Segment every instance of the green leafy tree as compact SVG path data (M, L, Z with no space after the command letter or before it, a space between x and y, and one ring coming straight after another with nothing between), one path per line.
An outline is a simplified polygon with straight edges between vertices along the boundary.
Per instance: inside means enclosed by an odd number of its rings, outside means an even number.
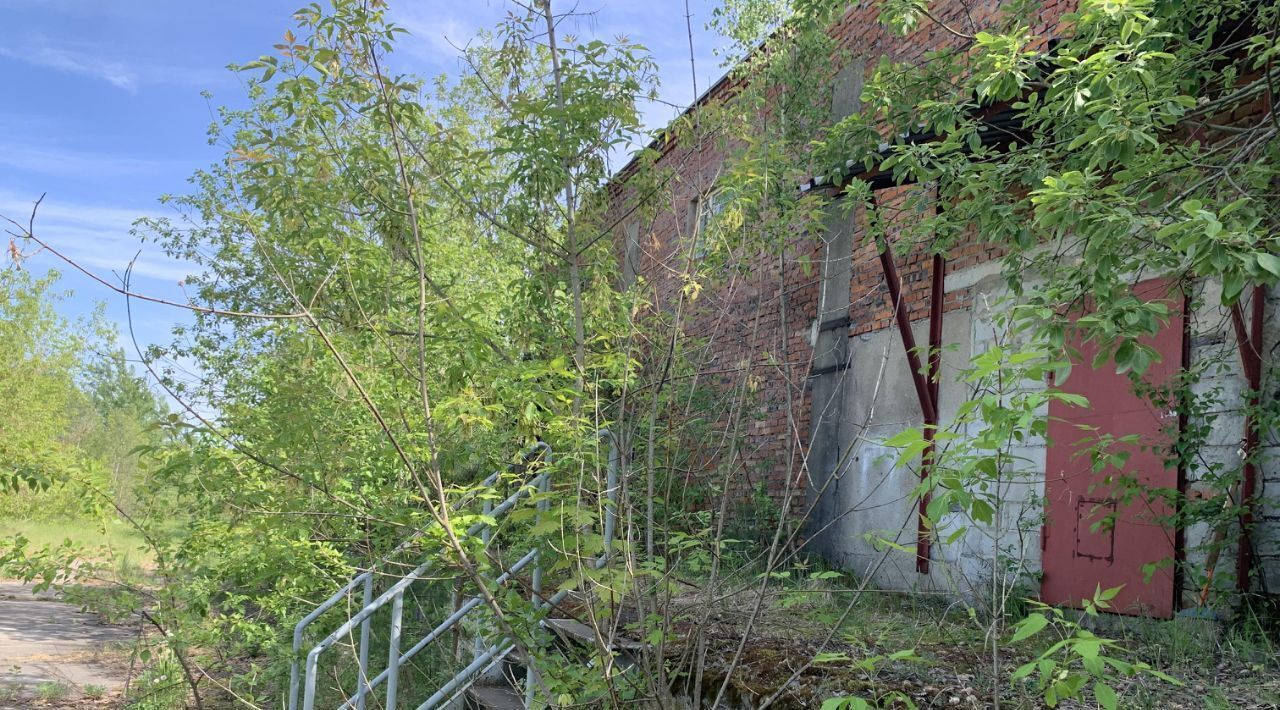
M66 442L78 410L86 404L76 384L81 355L86 345L80 330L53 310L55 273L38 279L25 270L9 266L0 271L0 287L4 290L0 304L0 352L6 364L0 376L0 403L10 415L0 433L0 464L9 504L17 506L24 491L46 489L65 480L69 472L80 462Z
M63 295L55 291L56 272L38 278L15 263L0 270L0 351L7 365L0 377L0 403L10 415L0 434L0 480L6 492L0 504L5 517L31 519L91 516L114 501L125 500L141 475L134 447L156 442L154 425L164 409L142 379L127 364L99 310L83 320L71 320L58 314L56 308Z

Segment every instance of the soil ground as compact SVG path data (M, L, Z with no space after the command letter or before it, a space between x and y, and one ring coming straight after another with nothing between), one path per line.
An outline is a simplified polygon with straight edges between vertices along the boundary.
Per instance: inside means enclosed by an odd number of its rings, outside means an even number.
M820 643L846 606L847 593L797 590L771 594L764 604L724 693L728 708L751 708L783 687L772 707L789 709L816 708L832 697L857 697L887 708L990 708L997 693L1003 708L1042 708L1046 704L1033 683L1010 683L1013 670L1036 657L1058 638L1052 628L1041 637L1016 644L1002 643L999 672L995 673L984 629L962 606L896 594L869 595L854 605L828 646ZM1173 684L1148 675L1115 678L1120 707L1159 710L1183 708L1280 708L1280 642L1258 624L1180 618L1168 621L1106 615L1085 621L1099 636L1117 641L1114 656L1147 663L1179 681ZM755 596L750 593L724 601L701 627L707 645L700 698L715 697L741 641ZM1061 701L1062 708L1094 708L1092 693L1086 690L1081 699ZM687 649L678 641L667 651L678 658ZM892 655L909 649L914 657L895 660Z

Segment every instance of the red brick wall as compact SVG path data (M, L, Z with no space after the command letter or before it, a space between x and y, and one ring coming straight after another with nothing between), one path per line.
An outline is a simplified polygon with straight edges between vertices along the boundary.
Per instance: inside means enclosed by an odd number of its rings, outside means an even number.
M621 264L628 223L639 223L640 271L653 316L673 320L679 311L681 331L689 338L706 342L695 356L701 383L710 387L718 404L712 408L717 419L703 441L689 444L722 460L729 450L718 445L741 433L731 469L734 485L764 485L772 496L780 498L790 471L800 504L806 478L801 460L809 433L810 404L806 384L812 353L808 338L817 312L824 244L817 234L796 234L781 257L775 253L754 257L747 273L698 274L705 288L695 302L680 296L688 257L687 215L690 201L707 190L728 154L719 140L705 140L698 144L670 141L662 146L656 169L675 176L663 189L642 195L629 181L634 172L626 168L609 188L611 222L617 222L616 239ZM929 51L958 46L963 40L927 19L909 37L897 37L877 22L878 2L854 2L832 31L842 51L863 60L870 73L882 56L901 62L924 62ZM892 318L875 246L854 240L849 337L891 326ZM968 34L995 25L1001 3L996 0L930 3L938 19ZM913 320L927 317L931 266L929 257L920 249L896 259ZM994 249L975 240L948 253L948 273L962 270L999 256ZM1045 37L1060 33L1054 25L1075 0L1048 0L1033 31ZM752 381L746 389L750 403L736 424L732 406L749 362ZM739 87L727 79L713 88L699 105L723 101ZM880 191L877 196L882 206L892 208L913 186ZM946 310L969 307L968 291L948 293ZM660 343L648 343L649 353L665 352ZM889 234L893 235L892 219L911 218L905 211L890 219ZM648 201L647 208L631 213L639 201Z

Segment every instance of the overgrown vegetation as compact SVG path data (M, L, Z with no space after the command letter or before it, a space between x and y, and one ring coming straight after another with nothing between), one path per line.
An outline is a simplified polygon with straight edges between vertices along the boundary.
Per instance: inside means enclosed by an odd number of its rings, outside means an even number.
M146 474L135 449L162 441L156 426L165 409L160 400L130 368L113 332L103 322L100 311L78 323L57 315L56 303L65 296L52 290L56 274L37 276L13 263L0 271L0 350L7 365L0 377L0 405L6 413L6 424L0 431L0 532L0 566L22 576L36 573L32 560L66 563L81 557L122 571L135 569L144 556L139 551L140 541L125 520L134 511ZM65 566L52 576L60 578L72 570ZM88 566L80 573L92 575Z
M742 89L685 115L662 137L685 151L715 143L729 155L665 268L677 289L644 280L620 289L617 239L624 220L650 224L675 203L681 177L648 148L624 177L636 198L619 211L609 198L617 151L646 140L636 105L655 90L655 67L641 45L563 37L550 1L514 7L505 23L467 48L465 74L428 81L386 70L399 33L379 0L337 0L299 10L275 53L238 66L252 105L219 113L215 133L227 158L193 176L188 192L164 198L184 219L143 221L139 229L199 271L186 283L196 321L168 346L141 353L143 368L182 410L170 417L98 326L74 328L53 314L48 285L14 265L4 271L0 350L13 365L0 379L0 407L25 414L0 431L5 516L79 517L129 525L146 567L115 568L114 586L83 597L113 618L138 617L151 630L138 649L138 707L220 704L279 707L288 687L292 625L355 574L373 568L381 591L426 558L438 568L411 588L406 637L419 638L471 594L486 616L435 646L405 673L404 689L432 689L469 660L474 643L513 639L540 704L693 703L852 707L1061 702L1163 706L1181 682L1205 683L1181 654L1088 626L1117 590L1100 588L1082 616L1027 600L1035 574L1025 550L1003 544L1009 489L1042 475L1021 447L1046 435L1049 404L1088 407L1088 401L1038 381L1066 378L1079 342L1141 383L1159 355L1144 343L1171 315L1165 303L1135 298L1131 284L1150 275L1178 284L1197 308L1230 314L1280 281L1275 202L1277 126L1273 109L1237 124L1221 117L1273 89L1277 9L1272 2L1087 0L1064 23L1071 37L1037 35L1038 3L1011 1L990 18L942 28L954 41L911 62L880 61L861 90L861 111L831 123L832 56L846 60L829 30L847 4L828 0L727 0L717 15ZM944 430L910 429L879 443L898 450L899 470L931 466L914 495L933 494L924 518L935 543L974 533L989 539L988 576L948 607L884 596L872 586L900 531L885 530L878 563L855 576L821 567L804 552L806 456L797 422L810 363L787 348L800 315L789 310L784 274L833 213L862 221L861 241L898 252L944 253L972 242L997 247L1008 297L991 319L997 338L960 375L973 395ZM1179 525L1228 530L1262 501L1241 498L1245 467L1263 462L1261 444L1231 462L1204 462L1205 419L1224 406L1209 377L1239 353L1197 363L1174 386L1186 419L1168 461L1194 471L1210 495L1188 502L1178 490L1131 492L1171 499ZM743 362L717 362L712 333L685 334L706 293L746 284L762 295L750 333L768 316L783 335ZM531 580L493 581L526 550L538 550L551 588L577 591L570 606L596 633L595 663L572 663L541 629ZM742 448L764 382L783 392L793 440L786 460L751 463ZM50 581L107 573L75 547L32 549L20 535L5 551L7 568ZM1230 637L1251 645L1224 665L1277 672L1264 621L1245 615ZM941 21L923 0L883 0L880 19L900 35ZM602 534L611 496L599 428L621 440L617 540ZM552 486L500 523L485 508L525 484L534 471L551 471ZM843 183L848 160L908 185L887 205L861 180ZM1260 390L1248 394L1252 437L1272 442L1278 409ZM1020 118L1016 141L983 141L984 120L998 106ZM1189 563L1179 573L1214 592L1229 592L1233 575ZM359 682L349 669L325 677L321 700L340 702ZM644 651L625 669L608 648L620 636L644 640ZM1123 469L1125 441L1098 440L1091 455ZM518 458L538 441L555 451L549 462ZM795 186L816 175L840 190L799 192ZM19 232L14 252L43 243L36 228ZM1277 690L1264 681L1246 701L1267 702ZM340 623L352 610L341 605L323 619ZM1219 596L1247 611L1257 599ZM1041 521L1018 519L1018 540Z

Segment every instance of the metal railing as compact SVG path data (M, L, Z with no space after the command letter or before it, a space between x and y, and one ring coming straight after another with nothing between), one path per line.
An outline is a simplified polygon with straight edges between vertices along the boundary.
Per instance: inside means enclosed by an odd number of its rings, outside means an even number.
M346 705L364 710L367 696L375 685L368 679L368 660L372 613L386 604L398 587L402 595L405 588L431 568L431 561L427 561L405 576L395 585L377 599L372 598L376 566L372 566L352 579L298 622L293 632L293 653L290 672L289 710L297 710L302 682L300 664L305 630L324 613L341 602L357 587L363 585L362 609L353 619L359 617L360 635L358 650L358 665L360 684L352 706L350 700ZM546 484L548 475L544 473L535 478L506 500L494 511L486 510L487 513L500 515L511 508L528 493L528 488ZM541 455L544 466L551 463L552 450L548 444L538 442L523 458L526 463L536 460ZM388 557L404 551L436 525L432 524L416 532L394 549ZM455 512L475 498L476 492L472 491L451 506ZM495 484L504 472L499 470L486 477L480 485L486 487ZM314 677L308 683L311 688L303 707L309 710L314 706ZM473 536L488 527L481 521L468 529L467 534ZM336 638L323 644L326 649L335 642ZM344 633L349 633L352 627L348 626Z
M512 638L504 637L486 650L478 654L471 664L459 672L419 706L416 710L431 710L451 702L478 680L487 669L499 662L515 648ZM607 471L605 498L605 515L602 538L603 553L592 563L594 568L599 570L607 564L612 552L612 541L616 531L620 482L620 465L621 449L617 436L605 428L596 432L597 438L610 440L610 450ZM528 675L524 689L526 707L532 707L536 688L534 667L526 667ZM572 589L562 589L540 605L555 608L571 593ZM537 565L534 571L533 598L536 608L540 603L538 595L541 591L541 566ZM458 623L458 619L448 619L437 628L441 630Z
M360 626L358 657L359 684L355 696L346 699L340 707L364 710L368 696L379 685L386 683L386 708L397 708L399 668L429 645L458 625L469 614L484 603L480 596L470 597L428 634L403 653L400 649L405 590L431 570L432 562L428 560L401 578L379 596L373 597L374 568L370 568L355 577L300 621L293 632L294 660L291 668L289 710L297 710L301 685L302 710L314 710L320 654ZM418 706L418 710L429 710L454 699L478 680L482 674L504 659L514 648L514 641L507 637L486 648L478 647L475 659ZM312 647L306 655L304 673L300 674L299 663L305 629L325 612L336 605L363 584L363 607L344 623ZM620 450L616 436L602 428L596 437L610 439L603 537L603 553L593 564L598 569L607 564L616 530L620 467ZM481 535L487 544L492 533L491 523L533 492L547 492L550 484L549 471L530 480L496 507L489 500L484 503L485 519L468 528L467 536ZM497 586L503 585L532 564L531 601L535 609L557 605L567 597L571 590L561 590L544 602L542 598L542 567L539 550L535 549L526 553L493 582ZM369 679L370 622L374 614L390 602L392 608L387 666L381 673ZM551 463L551 448L540 442L525 458L526 463L542 455L544 465ZM532 704L534 689L534 669L530 668L525 690L527 704ZM426 532L427 527L394 549L393 554L404 551L412 542ZM482 482L483 487L497 482L501 472L496 472ZM475 497L474 492L452 506L455 511ZM539 511L547 511L548 501L542 500L537 503Z

